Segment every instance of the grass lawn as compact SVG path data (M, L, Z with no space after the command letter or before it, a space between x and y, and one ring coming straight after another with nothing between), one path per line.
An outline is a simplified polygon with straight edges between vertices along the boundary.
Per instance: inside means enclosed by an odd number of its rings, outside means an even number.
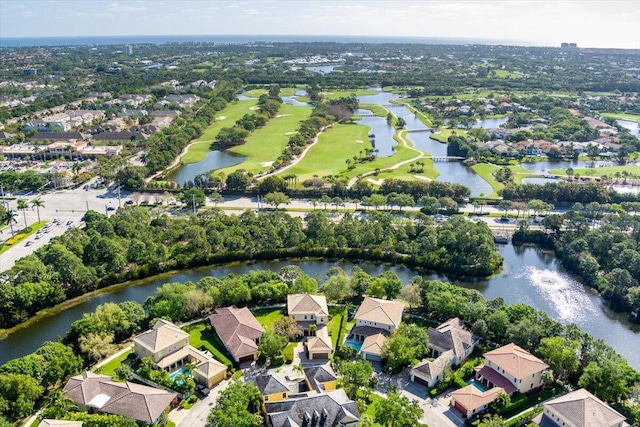
M443 143L447 143L449 138L454 132L458 135L465 137L467 134L467 130L456 128L458 129L443 128L438 131L434 133L429 137Z
M386 118L386 117L389 112L389 110L379 105L371 104L361 104L358 106L362 109L366 109L372 111L373 114L377 116Z
M632 121L639 123L640 123L640 115L636 114L620 113L599 113L604 117L609 117L609 118L625 120Z
M274 322L279 319L285 316L284 309L282 308L266 308L262 309L258 309L253 311L254 315L260 324L268 331L272 330Z
M498 191L505 186L497 181L492 174L496 171L500 169L500 167L485 163L479 163L470 167L486 181L492 186L493 192L489 195L484 195L491 198L498 196Z
M251 113L250 107L257 105L257 100L243 100L228 104L227 107L219 112L211 125L204 131L203 135L193 141L185 155L181 159L182 164L196 163L202 161L211 148L211 144L215 139L221 128L234 126L232 125L245 114Z
M229 152L247 157L246 161L228 168L221 169L221 171L227 175L237 169L244 169L255 174L268 171L271 167L265 163L274 161L279 157L286 146L293 132L297 132L300 122L309 118L312 111L312 109L305 107L282 104L278 114L281 117L274 117L263 127L252 132L246 140L244 144L230 148Z
M621 173L625 171L629 174L640 174L640 166L634 165L622 165L620 166L612 166L592 168L578 168L574 169L574 174L578 174L581 176L589 176L600 177L606 175L611 178L618 172ZM566 169L555 169L548 172L553 174L566 175Z
M284 171L279 175L296 174L300 183L316 175L320 177L342 174L347 171L347 165L345 161L359 155L366 148L371 148L368 136L369 126L354 124L335 124L334 126L321 134L319 138L319 142L309 149L306 156L296 165Z
M339 307L331 306L329 310L331 317L327 325L327 329L331 337L333 346L335 349L337 345L338 336L340 335L342 339L346 336L351 329L355 323L355 321L347 321L346 314L343 307ZM341 320L345 316L342 332L342 334L339 333L339 328Z
M363 415L365 414L371 417L371 419L375 420L375 404L380 401L384 399L384 398L374 393L370 393L367 408ZM364 398L364 394L362 391L358 391L357 396L359 398ZM382 425L374 422L373 427L382 427Z
M106 364L98 368L95 372L103 375L114 376L115 372L115 369L119 367L128 357L130 355L134 353L133 347L130 350L115 358Z
M1 254L13 247L14 247L30 237L46 225L46 221L42 219L42 221L31 224L27 228L20 230L16 232L13 238L7 239L7 242L11 242L11 244L7 243L0 245L0 254ZM14 231L16 228L14 224Z
M357 96L374 95L378 94L379 92L367 89L355 89L353 90L342 90L330 91L322 92L323 97L326 99L335 99L339 98L348 97L353 94Z
M190 325L183 328L190 335L189 339L190 345L198 349L202 349L203 348L211 352L215 359L226 365L229 368L233 367L233 362L227 355L226 349L219 336L213 330L210 324L203 322Z

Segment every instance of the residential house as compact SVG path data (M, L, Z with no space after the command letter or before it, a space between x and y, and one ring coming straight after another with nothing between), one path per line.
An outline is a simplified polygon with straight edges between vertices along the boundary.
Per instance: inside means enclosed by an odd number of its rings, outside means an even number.
M366 297L365 298L354 316L356 323L350 333L349 337L362 343L359 353L365 360L381 361L382 357L382 348L386 339L401 323L404 306L402 303L374 298Z
M411 381L424 385L428 387L433 387L439 381L443 380L446 375L446 371L452 364L454 353L452 349L443 353L433 361L425 360L411 368L410 373L410 377Z
M625 417L616 411L585 389L580 389L543 403L544 410L542 419L538 424L542 427L620 427L629 425L625 422Z
M171 392L129 382L118 382L112 381L111 377L97 374L88 371L82 374L70 378L64 387L65 396L76 403L80 410L113 414L128 417L144 423L157 423L165 409L175 402L177 394Z
M539 359L516 345L512 343L484 354L485 364L475 368L475 383L451 393L452 401L451 405L460 410L465 417L480 413L487 409L489 404L502 392L512 396L515 392L526 393L542 386L542 374L549 366Z
M307 338L306 347L309 360L328 359L333 351L332 341L328 333L328 328L324 325L315 331L315 336L311 336Z
M160 319L156 323L153 328L136 336L133 340L135 353L139 358L148 357L160 368L172 372L188 364L196 367L192 372L195 381L207 388L211 388L223 380L226 375L227 367L206 353L200 351L189 345L189 334L170 322Z
M338 389L329 392L312 394L305 394L297 398L265 403L266 413L266 426L271 427L299 427L306 426L343 427L356 427L360 421L360 415L356 403L347 396L343 389Z
M355 335L355 339L363 342L367 335L372 335L381 331L391 333L400 325L404 308L404 304L397 302L374 298L369 297L365 297L355 315L355 319L356 323L351 333ZM369 333L363 334L364 330L358 328L373 328L373 333Z
M331 368L330 364L311 366L304 368L304 372L308 389L318 391L316 392L331 391L336 389L337 382L337 378L334 372Z
M196 95L189 94L185 95L178 95L172 94L166 96L165 99L173 105L181 107L191 107L198 102L200 98Z
M238 308L231 306L216 309L215 313L209 316L210 322L214 329L221 339L225 347L237 363L256 360L258 353L258 344L261 337L265 330L251 313L248 308Z
M289 398L290 388L286 383L288 382L278 374L263 374L265 375L260 375L255 378L255 383L259 390L264 402L274 402Z
M468 386L450 393L451 400L451 405L461 412L464 418L468 418L476 414L484 412L488 409L490 404L497 399L498 395L505 392L502 388L498 387L483 391L473 385Z
M466 329L462 321L458 318L452 318L435 328L429 328L428 330L430 353L431 357L436 357L434 361L425 360L412 368L410 372L411 380L429 387L433 387L437 381L441 380L445 375L445 369L452 365L460 365L465 362L479 343L479 338Z
M387 338L385 334L381 333L376 333L376 334L367 336L364 340L360 349L359 356L366 360L373 361L381 361L383 356L383 347L385 342Z
M325 296L321 295L297 294L287 295L287 314L291 317L298 323L299 327L304 333L305 336L309 334L309 325L314 324L319 328L328 323L329 313Z

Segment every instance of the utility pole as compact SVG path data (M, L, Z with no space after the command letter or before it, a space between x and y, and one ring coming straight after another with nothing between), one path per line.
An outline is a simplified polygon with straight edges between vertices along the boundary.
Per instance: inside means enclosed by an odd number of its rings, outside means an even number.
M192 194L192 201L193 209L193 213L196 214L196 207L195 198L195 194Z
M0 184L0 192L2 199L2 203L8 210L8 204L5 199L4 189L3 188L2 184Z

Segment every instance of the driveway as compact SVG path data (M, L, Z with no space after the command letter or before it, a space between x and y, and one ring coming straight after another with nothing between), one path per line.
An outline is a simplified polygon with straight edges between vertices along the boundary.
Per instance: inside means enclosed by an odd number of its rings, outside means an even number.
M215 406L217 399L221 391L227 388L231 382L231 380L224 380L213 388L207 397L196 403L191 409L187 410L179 408L179 407L171 411L168 416L169 420L174 421L177 427L204 427L206 424L208 416L213 406Z

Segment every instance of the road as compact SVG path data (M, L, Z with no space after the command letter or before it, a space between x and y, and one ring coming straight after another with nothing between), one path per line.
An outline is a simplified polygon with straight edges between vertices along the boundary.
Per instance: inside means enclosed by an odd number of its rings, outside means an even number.
M35 239L35 235L25 240L3 253L0 257L0 272L5 271L13 266L17 260L32 253L50 241L53 237L61 235L68 229L67 222L71 221L73 226L80 226L82 217L88 209L111 215L128 200L136 203L144 201L155 202L163 196L157 194L143 193L120 193L120 202L116 191L105 189L88 189L78 188L74 189L54 191L46 194L22 197L30 203L34 198L40 198L44 203L44 207L40 208L40 219L50 222L55 218L61 218L61 225L54 225L51 232L42 234L40 239ZM247 209L257 210L268 207L262 202L256 198L232 196L226 196L224 202L216 205L228 214L237 214ZM306 211L310 211L314 209L325 209L324 205L317 202L313 203L306 200L294 199L284 208L293 210L289 214L297 216L304 216ZM30 208L23 212L18 212L17 223L13 225L15 231L24 228L24 215L28 224L34 224L38 219L36 208ZM498 222L496 217L483 216L478 218L488 224L491 228L506 231L515 229L515 223L505 224ZM0 232L0 240L8 240L11 236L10 227L6 226ZM358 208L362 209L361 205L353 203L346 203L340 208L353 212ZM489 213L498 213L498 209L485 205L482 212ZM9 208L17 211L17 200L12 200L8 202ZM473 206L468 205L460 210L463 212L474 212ZM336 208L333 206L325 206L329 213ZM404 208L405 211L417 211L419 208ZM208 201L206 206L213 207L212 203ZM183 209L178 213L187 213ZM28 247L26 242L32 242ZM560 213L561 209L553 212Z

